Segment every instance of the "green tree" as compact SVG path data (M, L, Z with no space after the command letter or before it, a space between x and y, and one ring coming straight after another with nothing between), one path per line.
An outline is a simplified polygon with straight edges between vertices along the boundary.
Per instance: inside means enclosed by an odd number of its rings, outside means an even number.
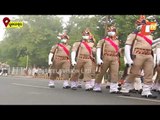
M52 46L58 42L58 40L56 37L58 33L58 32L62 31L63 28L62 23L62 19L56 16L45 15L31 16L25 15L27 16L19 16L19 18L11 21L21 21L25 22L23 28L18 29L14 29L10 28L11 29L6 29L5 37L3 41L1 43L1 60L6 61L10 64L14 66L24 66L26 65L26 61L25 59L27 55L29 58L29 66L33 66L34 64L40 66L47 66L47 64L48 54Z

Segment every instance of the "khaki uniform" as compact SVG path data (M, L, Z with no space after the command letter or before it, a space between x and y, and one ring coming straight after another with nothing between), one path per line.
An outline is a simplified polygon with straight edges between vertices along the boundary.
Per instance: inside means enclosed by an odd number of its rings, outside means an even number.
M86 81L86 82L91 80L91 76L92 62L90 58L90 54L89 52L83 43L81 43L81 44L78 55L76 59L77 65L76 64L72 72L71 79L69 80L73 81L77 81L79 76L79 73L83 73L84 75L84 76L83 80ZM78 47L80 44L80 42L77 42L73 44L72 51L77 51ZM92 43L86 43L91 47L93 46Z
M155 83L159 83L160 85L160 64L159 66L157 65L156 64L155 72L157 72L157 77L156 75ZM160 44L159 43L156 47L156 48L160 48ZM159 52L159 54L160 54L160 53Z
M96 80L95 82L97 83L101 83L102 79L108 68L109 68L110 72L111 81L112 83L116 83L118 82L118 78L119 64L119 58L118 54L114 48L114 47L110 45L110 43L105 40L103 52L103 64L101 66L101 71L98 75L97 73ZM104 39L103 39L99 41L97 45L97 48L102 48L102 45L104 41ZM119 40L113 40L115 43L116 44L119 46Z
M62 78L65 80L68 80L69 79L70 67L70 59L68 55L67 55L62 47L61 47L56 45L52 47L50 51L52 53L54 53L55 49L56 51L54 55L54 58L53 63L50 70L51 74L50 72L50 79L53 80L57 80L55 79L59 76L58 72L59 72L62 74ZM67 45L62 44L70 51L71 46L66 44Z
M92 60L92 64L91 75L92 79L95 79L96 75L96 61L97 60L93 61ZM94 60L95 59L96 59L96 51L96 47L93 47L92 50Z
M92 79L95 79L96 73L96 61L92 61L92 65L91 74ZM96 55L96 48L94 46L92 49L93 58L95 59ZM79 75L79 79L83 79L84 77L83 73L82 73ZM82 71L83 71L83 70L82 69Z
M160 66L156 66L155 71L156 69L157 75L155 81L155 83L159 83L160 85Z
M136 35L137 34L133 34L131 33L127 38L126 45L131 45L134 39L136 38L136 41L134 46L133 53L131 54L135 55L135 59L134 57L133 62L134 63L132 67L131 66L130 74L127 76L126 81L130 83L132 83L135 78L139 76L139 72L143 69L145 74L144 75L144 84L149 84L149 86L152 82L153 72L154 63L153 62L153 56L151 54L152 47L151 46L149 43L147 43L145 39L139 36L137 36L137 38ZM149 35L147 36L146 37L152 40L153 39L151 35Z

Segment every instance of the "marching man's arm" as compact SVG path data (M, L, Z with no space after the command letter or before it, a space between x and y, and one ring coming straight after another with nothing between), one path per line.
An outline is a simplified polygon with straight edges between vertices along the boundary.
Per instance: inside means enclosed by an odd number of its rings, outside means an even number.
M124 52L125 57L128 65L131 66L133 64L133 60L131 58L131 47L134 47L132 45L135 39L136 35L137 34L132 34L132 33L128 35L125 45Z
M72 66L76 65L77 64L75 60L76 55L76 51L72 51L71 54L71 60Z
M51 65L52 65L53 62L52 61L53 53L50 52L48 56L48 64Z
M156 56L157 57L155 53L154 55L154 67L155 67L157 63L156 62L156 58L157 60Z
M130 67L133 63L133 62L131 58L131 52L130 54L131 46L132 45L125 45L125 52L124 52L126 60L127 60L127 63Z
M153 53L153 57L154 69L157 63L156 62L157 57L156 59L157 55L156 57L156 49L154 48L152 49Z
M157 48L156 49L156 55L157 61L157 65L160 65L160 47L159 47Z
M78 49L78 45L79 47L80 42L76 42L78 43L74 43L72 48L71 57L71 62L72 66L76 65L77 63L75 59L76 59L76 52Z
M48 56L48 64L50 65L54 64L53 63L52 59L55 52L56 52L57 46L58 45L54 45L54 47L53 45Z
M126 66L127 62L126 57L124 55L124 63Z
M103 62L101 58L101 48L97 48L96 54L97 62L98 65L102 64Z
M96 60L98 65L101 65L103 62L101 58L102 56L101 55L103 43L103 40L100 40L97 45L96 54Z

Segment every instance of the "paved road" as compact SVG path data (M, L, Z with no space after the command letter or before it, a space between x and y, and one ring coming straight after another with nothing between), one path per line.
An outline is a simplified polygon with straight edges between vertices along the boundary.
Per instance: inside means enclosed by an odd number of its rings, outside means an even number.
M160 94L154 93L158 95L158 99L149 99L143 98L138 94L133 94L130 96L123 96L119 94L118 95L112 94L110 94L108 89L106 89L104 85L102 88L103 92L101 93L96 93L92 91L85 91L84 89L84 85L82 89L79 88L78 90L74 91L70 89L63 89L62 86L63 81L56 81L55 83L56 87L54 88L48 88L47 83L48 85L48 81L47 79L26 77L19 76L19 77L8 76L6 77L0 76L0 105L160 105Z

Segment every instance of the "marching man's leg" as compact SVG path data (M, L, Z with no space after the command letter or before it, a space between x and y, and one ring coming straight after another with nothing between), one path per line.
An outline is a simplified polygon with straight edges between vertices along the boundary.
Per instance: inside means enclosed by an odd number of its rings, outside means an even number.
M118 87L118 77L119 65L118 61L115 60L111 62L110 69L111 80L110 89L110 93L118 93L119 92Z
M90 82L90 83L93 89L95 83L96 71L96 63L92 62L91 77L92 77L92 78Z
M153 60L152 56L147 56L151 58L149 59L147 59L149 60L145 62L144 65L144 82L142 90L142 94L140 95L148 97L150 96L153 96L151 92L152 82L153 73L153 69L154 65L153 64Z
M157 81L158 86L157 84L157 90L160 94L160 66L157 66L157 79L156 77Z
M71 84L71 88L72 90L76 90L77 88L77 83L79 75L79 73L81 69L80 69L82 65L81 61L78 61L78 64L75 60L76 56L76 51L72 51L71 54L71 63L73 67L74 65L74 68L71 72L71 79L70 77Z
M104 75L106 70L105 69L104 67L107 65L104 66L104 64L102 64L103 62L101 58L101 52L102 52L101 48L97 48L96 53L97 58L96 56L97 61L96 59L98 65L100 65L101 65L101 69L100 74L99 72L96 76L95 83L93 90L93 91L97 92L101 92L102 91L101 88L101 83L103 76ZM106 67L106 69L107 69L107 68ZM100 67L100 66L99 66L99 67Z
M56 78L60 75L57 73L60 69L61 67L61 62L57 59L55 59L53 64L50 69L50 74L49 78L50 80L48 86L52 88L54 88L55 87L54 82L54 81L58 79Z
M48 71L50 71L49 75L50 73L49 80L50 78L48 85L50 87L54 88L55 87L54 83L55 75L54 76L55 71L52 69L53 67L48 68L51 69ZM52 61L53 53L49 53L48 59L48 63L50 66L54 63Z
M86 81L85 84L85 90L88 91L92 90L93 88L93 86L91 84L91 79L92 79L91 75L92 63L91 59L87 59L84 61L86 61L84 65L84 80Z
M101 92L102 91L101 88L101 83L103 78L106 73L107 75L106 71L108 67L109 66L107 62L105 62L105 63L101 65L101 69L100 74L99 72L96 76L95 83L93 90L93 91L97 92Z
M78 79L77 86L78 88L82 88L82 85L84 76L84 72L81 72Z
M63 85L64 90L65 89L70 88L69 82L70 68L70 61L69 60L65 60L65 61L62 66L62 75L64 80Z
M132 64L133 64L133 60L131 58L131 52L130 54L131 49L131 45L125 45L125 56L127 63L130 68L131 65L130 73L132 74L129 74L126 78L125 82L122 86L121 90L119 91L126 94L127 92L128 94L131 89L134 89L133 84L133 80L135 79L136 75L137 74L133 72L136 71L138 68L138 70L141 68L137 67L134 67L135 65L133 67Z
M56 79L58 75L59 74L55 72L57 71L53 68L53 70L51 67L50 73L49 80L50 78L48 85L49 87L54 88L55 86L54 82Z
M156 52L155 50L156 53L154 55L154 64L155 70L154 81L152 86L152 90L160 92L160 43L159 43L156 48Z

